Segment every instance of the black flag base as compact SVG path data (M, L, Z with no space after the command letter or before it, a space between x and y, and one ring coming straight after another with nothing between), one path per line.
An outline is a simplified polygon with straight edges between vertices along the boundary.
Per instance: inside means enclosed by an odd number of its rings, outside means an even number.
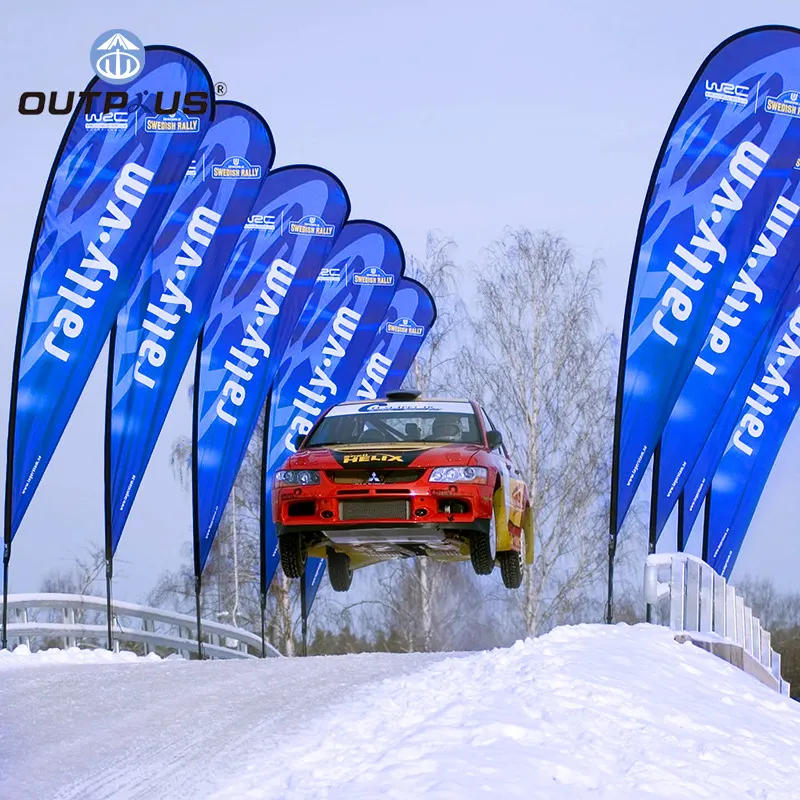
M616 536L611 535L609 539L608 558L608 572L607 595L607 600L605 616L605 623L609 625L613 623L613 595L614 573L614 564L616 544Z
M203 660L204 658L203 645L202 641L201 618L201 602L200 598L201 592L201 578L198 574L195 578L196 619L197 629L198 659Z
M106 600L107 622L107 650L113 651L112 624L112 580L113 560L110 558L106 558Z
M4 548L3 567L3 596L2 619L2 649L4 650L8 648L7 637L7 621L8 589L10 551L11 547L10 542L6 541Z
M262 650L261 657L266 659L266 633L265 616L267 597L265 591L260 594L261 600L260 606L261 620L261 634Z
M302 646L301 653L303 657L307 656L307 621L308 617L307 598L306 571L303 570L300 587L301 601L301 620L302 642Z
M653 456L652 469L652 478L648 543L648 555L654 554L656 550L658 535L658 490L660 475L660 464L661 444L660 439L655 447ZM646 603L645 614L645 620L648 624L652 622L652 606Z

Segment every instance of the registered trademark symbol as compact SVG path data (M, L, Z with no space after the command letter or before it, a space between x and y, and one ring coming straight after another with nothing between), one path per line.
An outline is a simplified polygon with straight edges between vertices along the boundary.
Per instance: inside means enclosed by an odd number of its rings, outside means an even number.
M215 94L218 96L224 96L227 92L227 85L223 82L217 82L215 85Z

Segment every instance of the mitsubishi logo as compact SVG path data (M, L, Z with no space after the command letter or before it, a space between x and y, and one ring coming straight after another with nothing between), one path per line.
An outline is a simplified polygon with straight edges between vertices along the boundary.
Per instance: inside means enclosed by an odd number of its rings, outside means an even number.
M369 477L368 479L368 483L381 483L381 479L377 473L373 471Z

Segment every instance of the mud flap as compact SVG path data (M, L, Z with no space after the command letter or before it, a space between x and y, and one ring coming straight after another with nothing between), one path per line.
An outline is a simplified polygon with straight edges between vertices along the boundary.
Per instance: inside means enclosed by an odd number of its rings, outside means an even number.
M493 507L495 523L496 539L496 552L513 549L512 544L512 538L509 529L505 498L502 486L495 491L493 498Z
M525 537L525 563L531 566L534 562L534 531L532 507L528 505L524 513L522 523L523 533Z

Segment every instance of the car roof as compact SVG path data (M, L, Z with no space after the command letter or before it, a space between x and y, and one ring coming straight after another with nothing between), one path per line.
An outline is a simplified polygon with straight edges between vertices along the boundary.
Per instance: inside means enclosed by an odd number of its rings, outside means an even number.
M439 403L469 403L471 406L474 402L466 398L442 397L419 397L412 399L403 400L393 399L388 399L384 397L379 397L372 400L349 400L338 403L332 407L345 406L360 406L372 403L379 403L391 406L401 405L408 405L412 403L422 403L426 404Z
M470 412L474 413L474 404L471 400L452 398L420 398L410 400L389 400L385 398L378 398L371 400L344 401L329 408L325 414L328 415L335 410L339 411L333 416L339 416L342 411L351 410L357 413L367 413L371 411L380 410L372 407L377 405L388 410L394 409L411 411L420 410L441 411L447 413L467 413L465 406L469 406ZM425 406L439 406L439 408L424 409Z

